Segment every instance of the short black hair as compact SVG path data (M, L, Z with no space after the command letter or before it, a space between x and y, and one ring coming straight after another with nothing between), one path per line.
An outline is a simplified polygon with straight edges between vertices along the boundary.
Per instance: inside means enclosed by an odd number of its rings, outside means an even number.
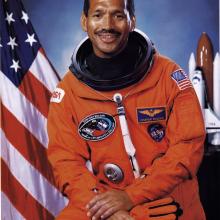
M134 0L127 0L127 10L128 10L131 17L134 17L135 15L135 13ZM83 10L86 17L88 16L88 13L90 5L90 0L84 0L84 3Z

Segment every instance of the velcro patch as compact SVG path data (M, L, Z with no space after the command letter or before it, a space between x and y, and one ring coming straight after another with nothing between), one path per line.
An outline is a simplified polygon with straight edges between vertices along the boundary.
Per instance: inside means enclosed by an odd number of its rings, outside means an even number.
M62 89L58 88L57 87L54 91L50 100L50 102L59 103L61 102L65 94L65 91Z
M150 108L141 108L139 109L138 107L137 112L138 122L141 123L150 122L155 121L166 120L166 108L164 107L154 107Z
M177 85L180 90L184 90L188 88L192 87L192 85L191 81L190 81L188 76L184 71L180 69L181 70L178 70L174 72L171 74L171 78L175 81Z

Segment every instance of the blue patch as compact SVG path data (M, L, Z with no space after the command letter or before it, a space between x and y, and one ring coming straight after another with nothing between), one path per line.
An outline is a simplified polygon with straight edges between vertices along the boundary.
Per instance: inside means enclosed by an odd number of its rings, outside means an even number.
M151 124L150 126L149 124L148 131L148 132L151 137L154 141L159 142L164 138L165 134L165 128L160 124Z
M166 108L164 107L155 107L153 108L145 108L137 109L137 115L139 124L140 123L150 122L155 121L166 120Z
M179 70L177 71L173 73L172 73L171 77L178 83L183 80L187 79L187 75L181 70Z
M94 141L98 141L102 140L106 138L113 133L114 129L115 129L116 125L115 119L110 115L103 113L99 113L89 116L82 120L78 128L78 133L79 131L80 136L86 140Z

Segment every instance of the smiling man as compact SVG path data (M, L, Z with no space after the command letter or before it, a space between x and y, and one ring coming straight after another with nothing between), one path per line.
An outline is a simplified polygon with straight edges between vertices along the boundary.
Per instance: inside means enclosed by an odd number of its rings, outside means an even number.
M52 95L48 121L48 127L49 141L48 156L53 168L56 181L62 193L69 198L69 204L56 219L98 220L102 219L115 220L158 220L204 220L205 216L200 201L196 174L203 155L203 145L205 133L201 111L196 95L187 76L179 66L169 59L160 55L155 49L153 44L145 34L135 28L134 2L130 0L85 0L81 21L82 27L88 34L88 38L84 39L75 50L69 70Z
M135 17L130 15L127 9L128 3L132 8L131 3L121 1L88 1L89 9L88 13L86 12L82 14L81 21L83 30L87 32L89 37L92 42L94 53L99 57L106 58L110 58L121 52L125 47L127 45L129 33L134 30L135 24Z

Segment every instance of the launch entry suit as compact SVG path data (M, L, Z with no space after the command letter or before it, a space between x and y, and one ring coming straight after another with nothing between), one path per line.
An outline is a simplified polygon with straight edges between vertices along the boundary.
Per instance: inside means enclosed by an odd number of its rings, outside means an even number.
M49 143L48 156L54 170L55 178L61 191L69 197L69 204L57 219L87 219L85 208L86 204L93 198L96 193L112 189L118 189L125 190L135 205L130 214L136 219L145 220L144 213L144 202L172 195L179 204L183 210L183 215L178 219L183 220L204 220L205 216L200 201L196 174L203 155L203 145L205 134L202 115L196 95L185 73L172 61L155 52L152 66L144 76L137 82L122 89L107 91L99 91L92 88L80 80L70 71L65 76L53 93L48 120ZM116 104L113 100L114 93L121 93L130 135L136 150L136 158L140 168L141 176L135 179L130 161L125 149ZM92 172L85 166L91 160Z

